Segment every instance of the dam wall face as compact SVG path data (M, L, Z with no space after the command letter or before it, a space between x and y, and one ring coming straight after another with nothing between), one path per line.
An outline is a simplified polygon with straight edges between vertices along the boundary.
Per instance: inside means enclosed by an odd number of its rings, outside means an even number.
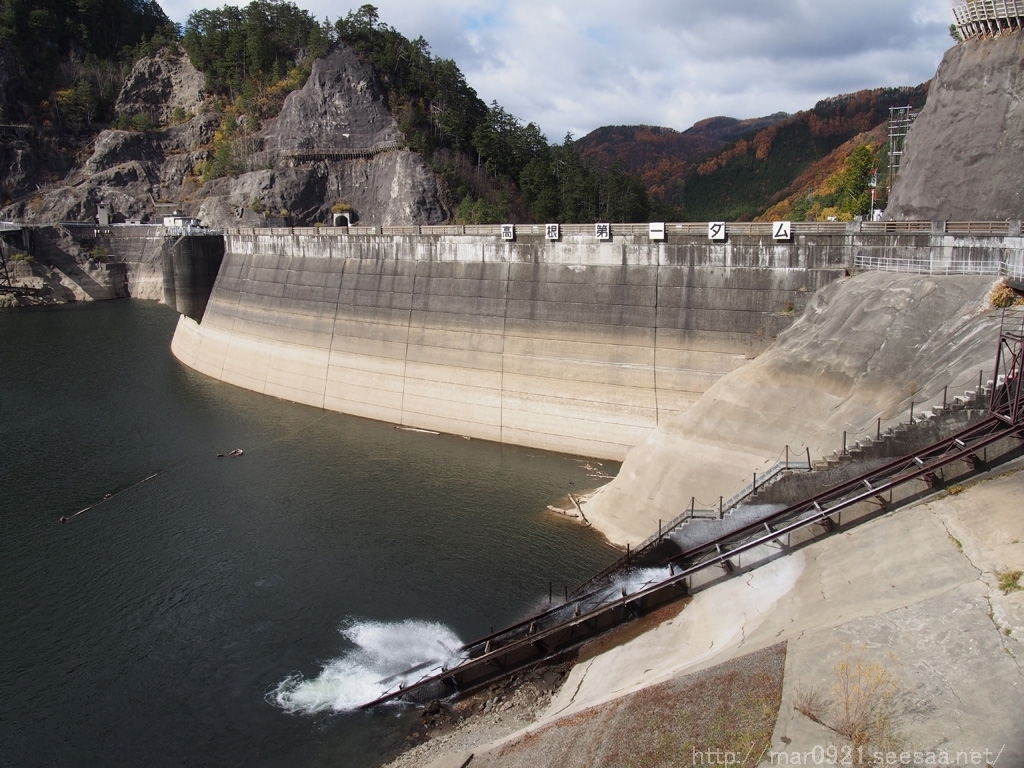
M733 237L724 245L695 238L652 244L644 234L602 242L581 235L550 242L541 237L519 237L514 243L482 236L262 234L227 233L224 258L201 324L182 316L171 349L182 362L217 379L288 400L405 426L619 460L662 421L686 410L714 381L760 353L799 313L813 292L846 273L852 257L844 237L808 236L783 245L763 236Z

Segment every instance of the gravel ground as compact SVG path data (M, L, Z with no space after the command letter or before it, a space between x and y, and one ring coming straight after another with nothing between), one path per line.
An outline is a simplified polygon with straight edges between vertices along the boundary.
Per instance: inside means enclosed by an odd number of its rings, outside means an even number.
M547 725L491 751L477 753L469 763L470 768L536 768L541 765L562 768L663 768L709 764L709 755L730 753L731 766L753 768L768 747L780 705L786 645L780 644L718 666L669 681ZM568 666L534 671L450 707L428 706L420 720L423 727L411 737L420 740L428 733L430 738L402 754L385 768L423 768L444 755L476 752L483 746L503 738L535 722L543 714L568 670Z
M504 682L452 705L438 702L430 704L423 710L419 725L409 736L410 743L415 744L384 768L417 768L428 765L437 758L450 753L471 752L479 746L505 737L536 721L547 708L555 691L560 687L572 665L567 663L560 665L523 672Z
M718 763L753 768L769 746L780 703L785 659L785 644L778 645L694 674L683 676L552 723L497 749L474 756L470 768L535 768L542 765L563 768L670 768Z

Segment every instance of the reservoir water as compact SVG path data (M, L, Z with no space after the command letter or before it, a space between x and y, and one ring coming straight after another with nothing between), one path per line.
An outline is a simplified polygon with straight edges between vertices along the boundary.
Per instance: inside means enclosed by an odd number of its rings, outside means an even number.
M548 583L573 586L616 555L595 533L544 511L547 504L599 484L583 459L449 436L422 434L268 398L208 379L176 362L168 351L177 315L151 302L121 301L43 310L0 310L0 766L376 766L394 754L416 712L394 707L368 712L352 710L389 668L433 655L442 659L451 647L522 617L548 600ZM59 518L89 508L63 525ZM243 456L218 458L239 447Z

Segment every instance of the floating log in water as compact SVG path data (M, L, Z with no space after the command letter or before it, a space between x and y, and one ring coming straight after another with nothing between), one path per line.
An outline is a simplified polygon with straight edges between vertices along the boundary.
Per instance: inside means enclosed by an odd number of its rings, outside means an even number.
M71 515L60 517L60 523L68 523L74 518L82 514L103 504L109 500L150 480L169 470L162 470L151 475L117 492L105 494L101 501L80 510Z

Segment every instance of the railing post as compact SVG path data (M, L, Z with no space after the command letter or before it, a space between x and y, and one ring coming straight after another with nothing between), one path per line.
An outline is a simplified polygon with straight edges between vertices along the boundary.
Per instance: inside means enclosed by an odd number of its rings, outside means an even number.
M843 434L842 453L843 457L847 454L847 431L844 430Z
M658 541L660 542L662 538L662 519L659 518L658 523Z
M752 490L752 494L756 494L757 487L756 482L756 470L753 474Z
M881 428L881 417L878 417L877 421L876 430L876 441L880 441L881 433L880 426Z
M550 580L549 583L549 606L553 601L553 584Z
M789 469L789 448L788 443L785 448L785 467L788 472Z
M694 516L695 508L695 497L692 497L691 499L690 514L690 516L691 520Z
M809 449L809 445L806 449L807 461L808 471L810 471L812 467L811 465L811 461Z
M948 385L944 387L943 396L943 408L945 409L947 406L947 401Z
M910 417L909 422L912 426L914 419L914 405L915 405L914 401L911 401L910 406Z
M719 503L719 520L723 519L723 498L724 497L720 496Z

